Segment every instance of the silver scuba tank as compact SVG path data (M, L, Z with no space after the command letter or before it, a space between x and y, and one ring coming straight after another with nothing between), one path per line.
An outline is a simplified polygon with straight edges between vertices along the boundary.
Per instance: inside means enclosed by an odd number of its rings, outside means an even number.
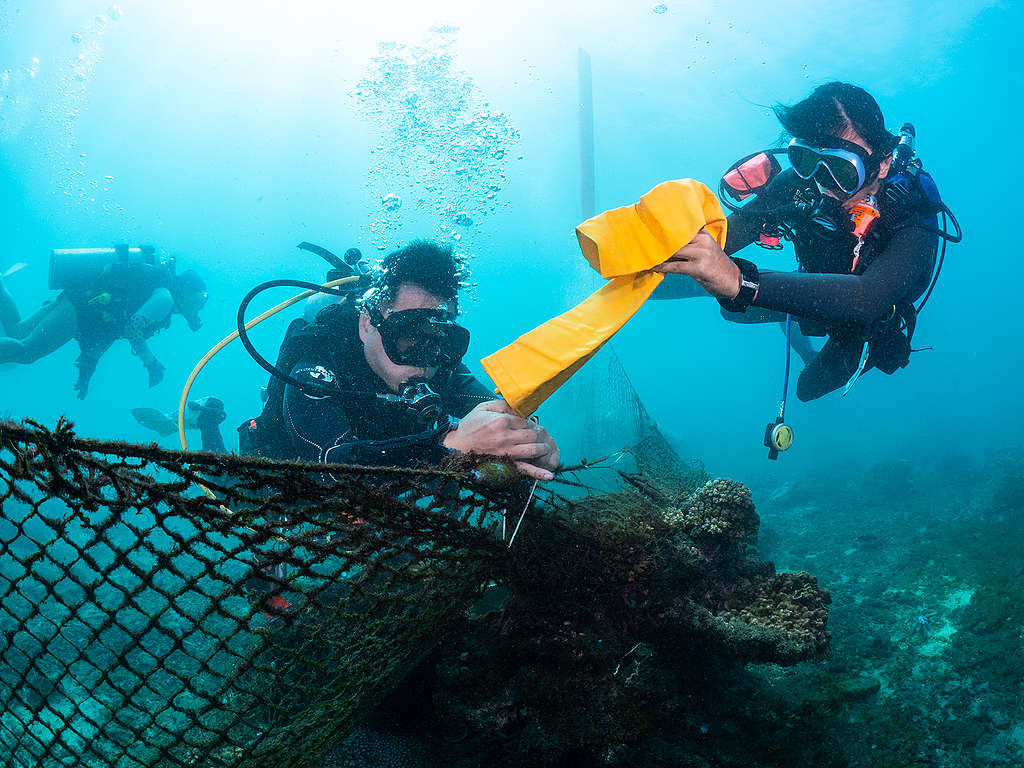
M54 290L59 290L86 286L99 278L114 265L149 265L159 267L171 268L171 261L157 254L153 245L141 245L137 247L130 247L126 244L119 244L111 248L89 248L55 249L51 252L49 267L49 287Z

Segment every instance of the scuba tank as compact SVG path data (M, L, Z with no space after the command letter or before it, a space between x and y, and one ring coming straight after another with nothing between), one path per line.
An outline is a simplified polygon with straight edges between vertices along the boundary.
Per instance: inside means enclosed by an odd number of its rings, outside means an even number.
M55 290L78 288L92 284L118 266L147 266L165 269L173 275L173 259L158 255L153 245L141 245L137 247L130 247L126 244L119 244L111 248L91 248L55 249L51 252L49 266L49 288Z

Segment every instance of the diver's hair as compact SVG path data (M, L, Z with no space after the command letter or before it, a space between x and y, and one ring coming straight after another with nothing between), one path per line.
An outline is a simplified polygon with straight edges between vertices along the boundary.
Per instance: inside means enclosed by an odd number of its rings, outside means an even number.
M849 129L856 131L870 147L873 155L887 154L893 150L899 139L886 130L881 110L874 98L863 88L849 83L831 82L815 88L810 95L793 105L774 105L773 110L788 136L812 140L827 136L839 137Z
M382 308L388 307L393 303L402 284L409 283L417 285L446 301L455 303L461 282L465 276L464 259L455 253L452 246L418 238L404 247L387 255L382 261L371 291L363 301L372 301L375 306Z

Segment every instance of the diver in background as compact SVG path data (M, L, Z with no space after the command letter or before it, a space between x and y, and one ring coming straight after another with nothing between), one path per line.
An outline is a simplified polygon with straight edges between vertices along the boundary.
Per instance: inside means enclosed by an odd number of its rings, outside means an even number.
M917 165L912 177L900 176L901 187L885 183L902 140L885 129L882 113L873 97L857 85L835 82L820 86L796 105L774 109L790 140L787 152L793 167L776 174L754 198L729 216L725 250L703 231L657 269L670 275L653 298L682 298L693 294L694 284L671 276L688 275L721 303L726 319L742 323L780 322L790 313L805 336L828 336L823 348L817 354L803 336L793 346L807 364L798 380L797 395L803 401L813 400L852 382L872 366L890 374L908 363L916 310L913 304L932 283L939 233L936 214L945 209L930 177ZM752 262L729 257L774 229L793 241L800 268L797 272L760 272ZM802 193L817 201L797 213ZM854 225L850 214L868 213ZM776 237L768 247L779 247Z
M96 262L109 256L109 263L88 271L74 267L67 269L68 276L55 278L54 261L51 262L51 288L65 288L55 301L46 303L31 317L21 320L14 300L0 280L0 317L7 337L0 338L0 363L30 364L54 352L72 339L78 339L80 355L76 363L80 371L75 386L79 400L86 397L90 380L100 358L116 339L125 338L148 372L149 386L156 386L163 378L165 369L148 347L147 340L158 331L168 327L174 312L183 315L194 332L201 327L199 312L207 301L206 284L193 269L175 275L172 264L153 259L153 248L146 246L136 250L121 246L114 249L84 249L80 252L55 251L64 261L79 256Z
M559 451L545 429L520 417L471 375L461 360L468 346L469 332L455 323L462 264L451 248L427 241L416 241L384 258L381 270L358 308L349 303L332 303L320 311L312 325L294 320L284 341L263 413L239 427L242 452L317 462L389 466L433 464L456 452L512 458L524 473L537 479L550 480L559 463Z

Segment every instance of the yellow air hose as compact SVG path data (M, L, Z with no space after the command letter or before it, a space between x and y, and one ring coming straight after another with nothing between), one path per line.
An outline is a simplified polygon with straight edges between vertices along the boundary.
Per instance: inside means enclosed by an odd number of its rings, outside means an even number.
M208 351L194 368L188 378L181 394L178 410L178 432L182 450L188 450L184 424L185 412L191 387L199 374L215 355L239 336L237 328ZM271 308L246 323L244 329L249 330L279 312L316 293L314 290L307 290ZM328 282L320 287L331 288L359 281L360 276L351 276ZM212 494L207 488L202 489L212 498Z

